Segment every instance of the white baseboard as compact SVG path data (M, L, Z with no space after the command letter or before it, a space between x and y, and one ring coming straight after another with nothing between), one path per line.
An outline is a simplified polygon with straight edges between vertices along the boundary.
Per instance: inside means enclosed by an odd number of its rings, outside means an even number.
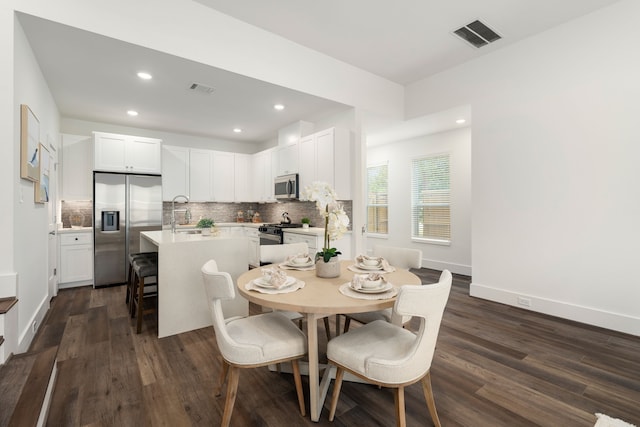
M472 268L471 266L452 263L439 261L435 260L430 260L422 259L422 267L441 271L446 269L453 273L469 276L473 275L472 274Z
M13 272L11 273L4 273L0 274L0 298L13 297L17 295L16 291L17 281L17 273Z
M636 317L573 304L529 295L516 293L502 289L494 288L476 283L470 283L470 296L476 297L520 308L600 327L637 336L640 336L640 317Z
M39 329L46 314L49 308L50 302L49 296L45 295L38 308L22 331L19 338L17 353L23 353L27 351L35 335L35 332ZM34 321L36 321L36 331L34 331L32 326Z

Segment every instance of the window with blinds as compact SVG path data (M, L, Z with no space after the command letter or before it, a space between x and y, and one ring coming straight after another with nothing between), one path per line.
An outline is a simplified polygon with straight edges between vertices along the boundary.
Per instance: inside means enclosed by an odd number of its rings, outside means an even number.
M412 238L431 240L440 243L449 243L451 236L450 205L450 163L449 154L440 154L432 156L414 159L412 161L411 193L412 197Z
M383 234L388 234L388 164L372 166L367 167L367 231L370 233Z

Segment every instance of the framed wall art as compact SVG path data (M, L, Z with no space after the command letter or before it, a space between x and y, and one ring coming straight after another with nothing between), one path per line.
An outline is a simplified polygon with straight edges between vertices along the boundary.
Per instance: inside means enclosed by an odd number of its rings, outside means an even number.
M45 203L49 201L49 188L50 166L50 155L48 149L40 143L38 151L40 169L39 176L39 181L34 184L34 198L36 203Z
M39 157L38 152L40 147L39 140L39 121L35 115L27 105L21 104L21 162L20 166L21 178L36 182L39 178Z

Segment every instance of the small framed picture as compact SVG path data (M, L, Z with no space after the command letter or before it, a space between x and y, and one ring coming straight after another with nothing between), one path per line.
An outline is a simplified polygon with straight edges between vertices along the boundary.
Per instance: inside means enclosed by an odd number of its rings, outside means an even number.
M34 186L34 198L36 203L45 203L49 201L49 193L50 163L50 156L49 152L45 146L39 143L39 159L40 171L39 182L36 182Z
M41 146L39 142L39 121L28 106L23 104L21 107L21 161L20 170L22 178L32 181L37 182L39 178L39 164L40 158L38 152Z

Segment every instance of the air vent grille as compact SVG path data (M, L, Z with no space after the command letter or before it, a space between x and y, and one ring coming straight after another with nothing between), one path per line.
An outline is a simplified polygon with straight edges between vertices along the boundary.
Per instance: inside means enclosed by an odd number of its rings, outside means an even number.
M199 83L192 83L189 87L189 89L195 92L196 92L209 95L213 93L215 90L215 88Z
M454 31L455 34L473 46L479 48L500 39L502 37L479 20L476 20Z

